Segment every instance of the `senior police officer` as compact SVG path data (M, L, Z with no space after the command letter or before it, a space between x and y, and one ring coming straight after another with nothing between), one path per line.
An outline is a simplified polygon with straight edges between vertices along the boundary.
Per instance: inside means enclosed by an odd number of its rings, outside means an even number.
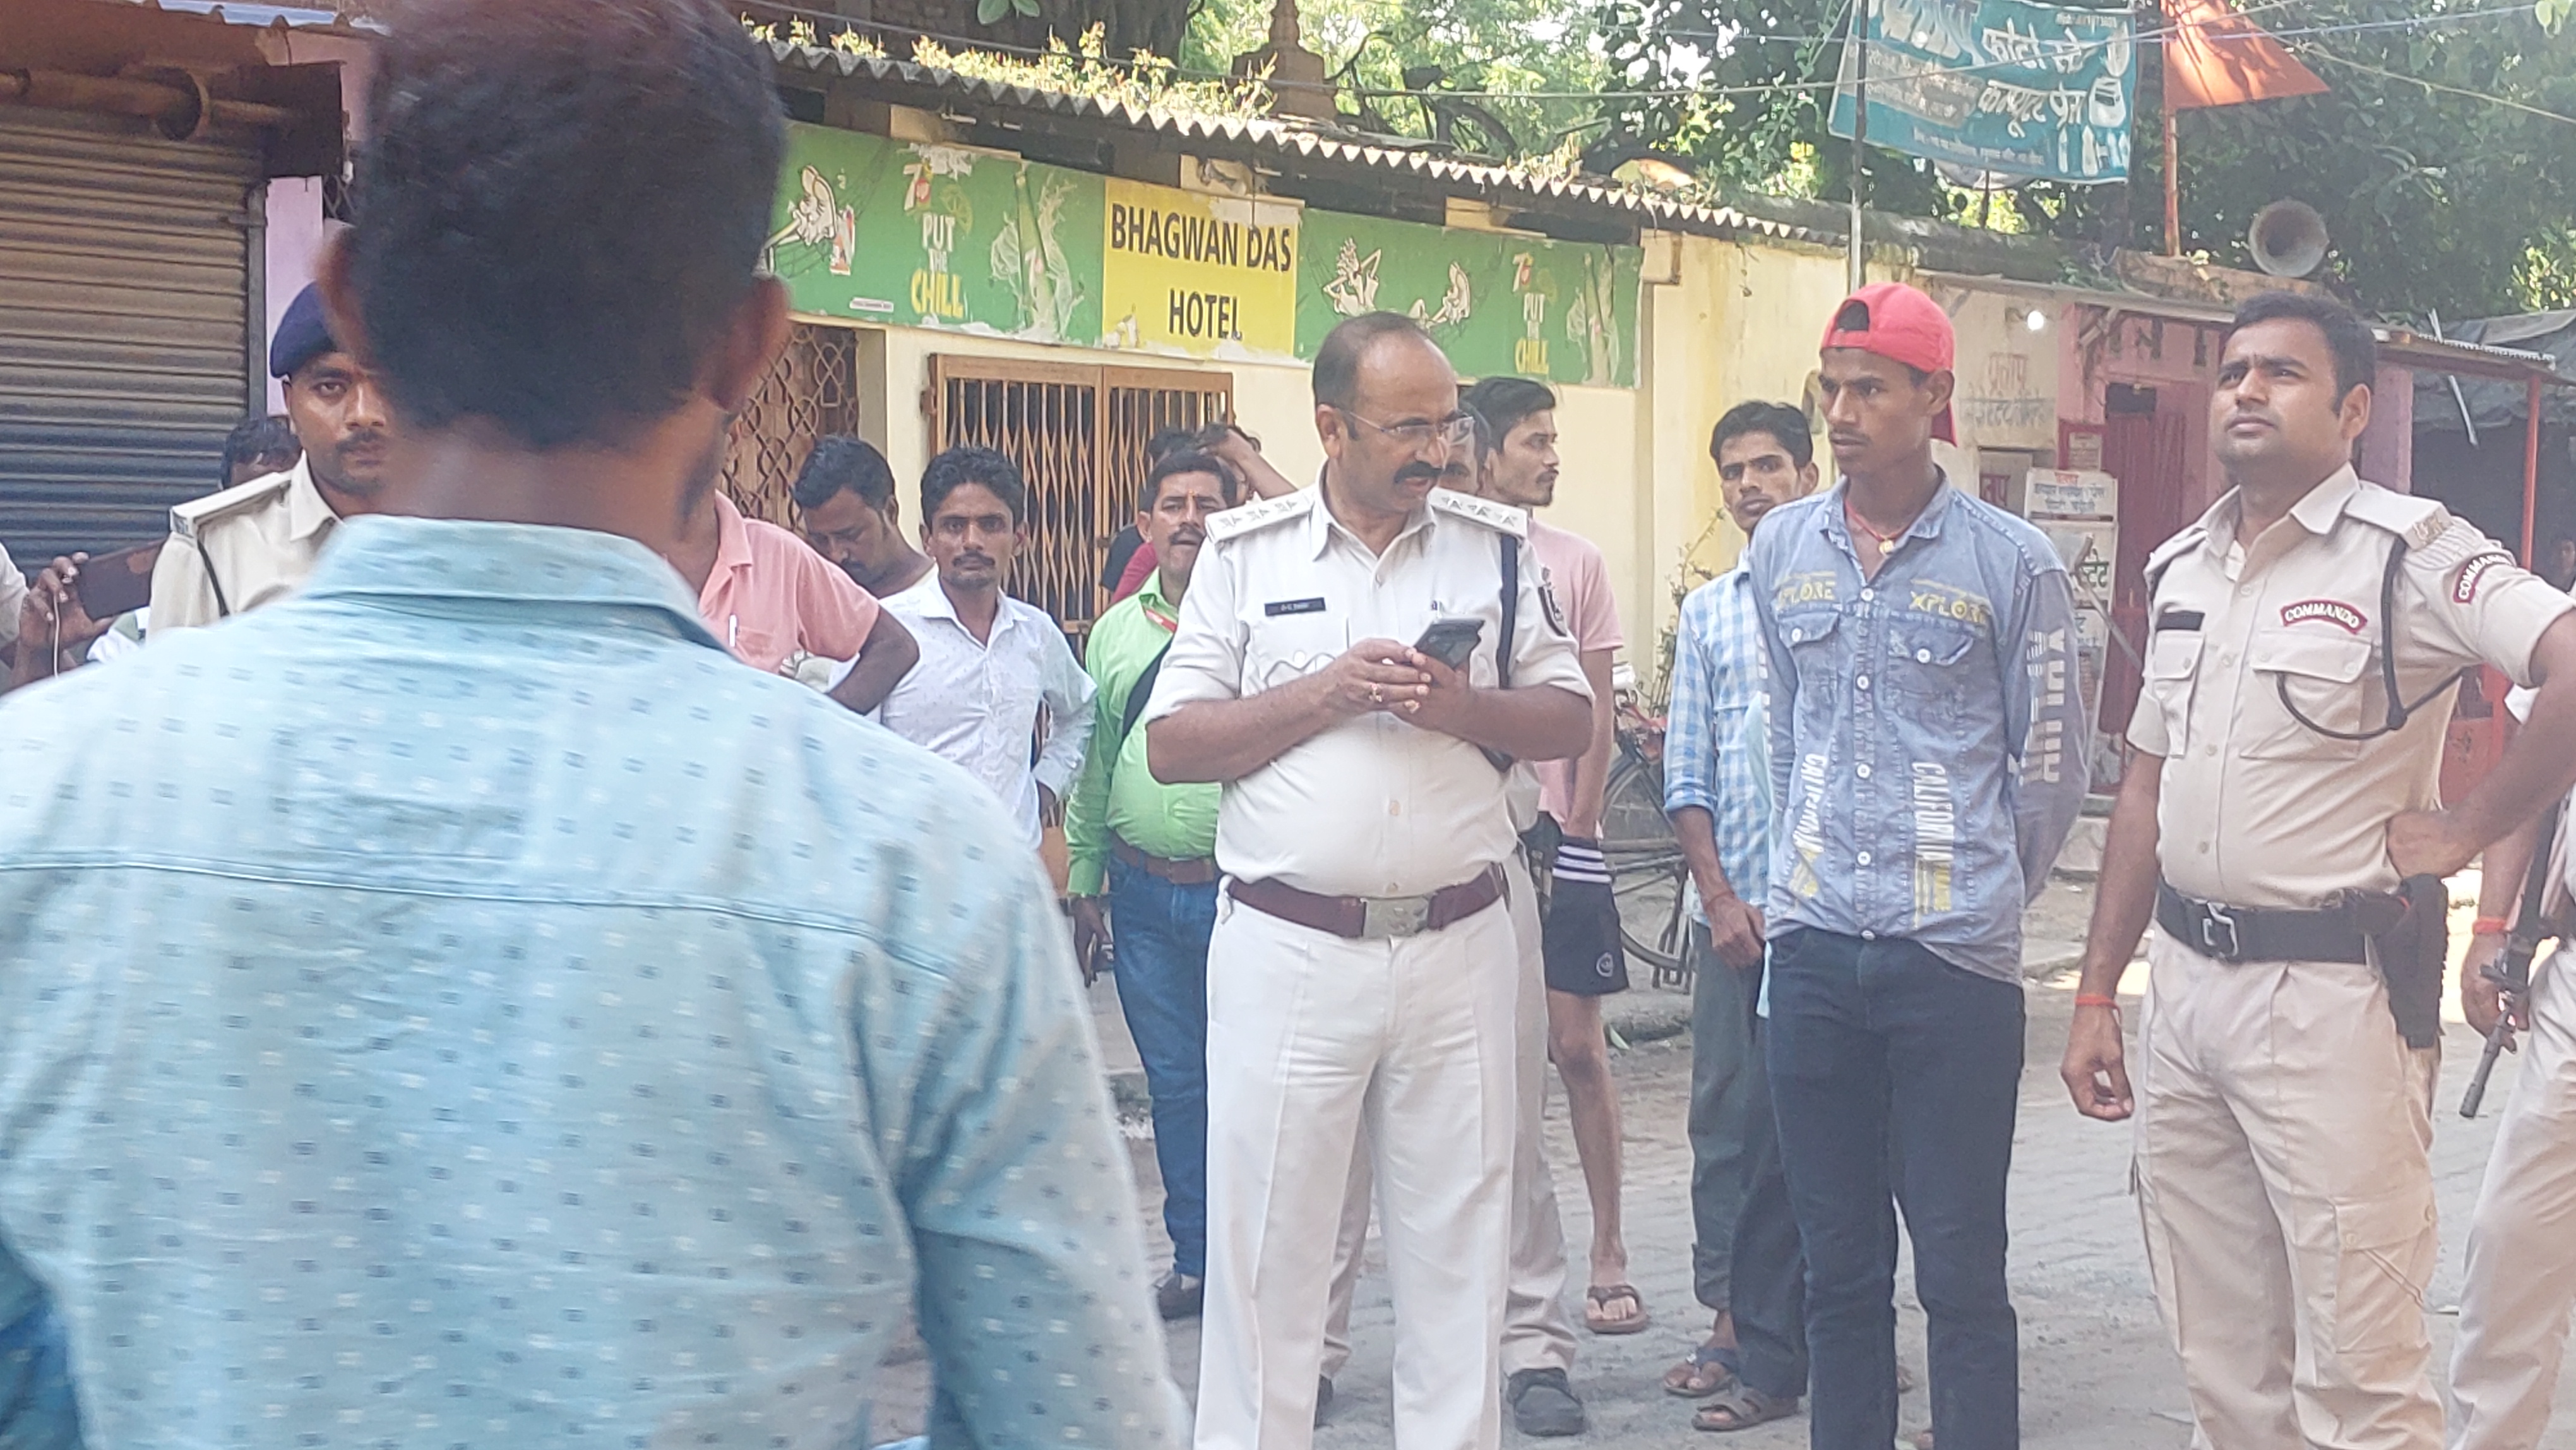
M1319 487L1215 516L1147 715L1149 767L1160 780L1223 782L1215 855L1229 882L1212 939L1208 991L1209 1238L1197 1436L1201 1450L1301 1450L1309 1444L1337 1224L1357 1133L1368 1129L1398 1310L1394 1428L1401 1450L1468 1450L1500 1442L1499 1357L1509 1246L1519 956L1503 897L1504 861L1517 846L1503 787L1512 759L1566 758L1590 738L1589 691L1571 643L1548 622L1520 511L1433 487L1472 429L1446 358L1410 319L1378 312L1343 322L1319 350L1313 374L1317 427L1328 459ZM1459 669L1403 642L1444 649L1444 637L1473 636Z
M2148 560L2153 596L2143 692L2128 732L2132 755L2115 808L2062 1075L2082 1114L2110 1121L2136 1115L2136 1176L2148 1258L2204 1443L2225 1447L2434 1447L2442 1436L2421 1302L2438 1248L2428 1153L2441 969L2439 878L2455 871L2576 778L2576 629L2570 602L2441 505L2360 480L2347 460L2370 415L2376 349L2366 323L2328 299L2270 293L2239 309L2221 363L2209 430L2231 490ZM2482 662L2540 688L2530 725L2468 800L2437 810L2436 776L2452 680ZM2149 919L2155 923L2133 1096L2114 990Z
M283 381L283 398L304 455L290 468L178 505L171 510L171 533L156 562L152 581L148 639L176 629L205 625L273 601L297 589L310 574L322 545L342 519L370 511L388 443L388 423L377 391L357 362L331 337L315 287L307 285L282 316L269 348L271 372Z

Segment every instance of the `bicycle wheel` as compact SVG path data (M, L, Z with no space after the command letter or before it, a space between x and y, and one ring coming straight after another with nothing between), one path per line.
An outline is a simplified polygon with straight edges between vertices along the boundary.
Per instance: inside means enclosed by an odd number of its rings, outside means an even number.
M1687 986L1690 973L1684 961L1687 933L1685 906L1687 867L1662 808L1662 784L1657 770L1633 752L1623 749L1606 783L1602 821L1602 848L1611 874L1623 945L1628 953L1650 967L1657 986Z

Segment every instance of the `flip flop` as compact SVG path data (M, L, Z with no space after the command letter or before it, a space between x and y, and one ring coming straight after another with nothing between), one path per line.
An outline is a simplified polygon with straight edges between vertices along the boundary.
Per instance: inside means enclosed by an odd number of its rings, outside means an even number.
M1797 1397L1779 1398L1768 1396L1738 1382L1725 1393L1705 1404L1693 1415L1693 1429L1704 1432L1731 1433L1792 1416L1798 1412L1800 1401Z
M1687 1399L1701 1399L1725 1390L1735 1382L1740 1369L1739 1351L1735 1347L1714 1346L1703 1342L1694 1348L1686 1360L1669 1370L1663 1380L1663 1387L1668 1394ZM1705 1372L1712 1369L1719 1373L1708 1377Z
M1649 1327L1651 1318L1643 1303L1642 1295L1631 1284L1589 1287L1586 1292L1585 1322L1588 1329L1597 1335L1633 1335ZM1635 1306L1631 1314L1613 1317L1604 1312L1607 1306L1625 1299Z

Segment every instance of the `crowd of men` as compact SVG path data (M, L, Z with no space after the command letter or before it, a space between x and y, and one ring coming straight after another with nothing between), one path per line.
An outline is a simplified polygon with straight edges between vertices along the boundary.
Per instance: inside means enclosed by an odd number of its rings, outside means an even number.
M287 412L237 429L219 490L176 509L138 601L86 555L0 573L15 697L0 724L0 1443L869 1444L869 1377L908 1310L935 1371L928 1443L1298 1450L1330 1411L1364 1238L1377 1221L1395 1297L1394 1443L1422 1450L1583 1433L1578 1336L1646 1329L1622 1231L1621 1118L1601 1002L1627 984L1602 830L1620 625L1601 552L1541 520L1562 470L1554 393L1522 377L1461 381L1419 324L1374 312L1335 329L1312 369L1322 476L1299 488L1230 425L1158 438L1085 646L1007 588L1031 533L1029 483L1006 454L960 446L929 460L908 538L887 458L857 437L822 439L792 489L801 532L745 516L714 478L727 428L784 338L784 294L756 270L782 134L765 67L722 8L687 0L626 24L620 0L423 0L373 77L359 213L272 341ZM2135 1121L2144 1249L2206 1444L2430 1448L2446 1435L2422 1313L2436 1243L2428 1153L2446 877L2492 848L2472 968L2536 931L2513 884L2571 871L2534 816L2576 782L2576 602L2437 504L2359 480L2349 460L2371 413L2372 334L2338 303L2274 293L2237 314L2210 419L2227 494L2150 559L2150 638L2062 1075L2082 1114ZM1881 1450L1899 1433L1894 1297L1900 1211L1928 1324L1931 1432L1949 1450L2016 1446L2021 1368L2004 1217L2025 1037L2020 927L2088 792L2091 737L2067 570L2045 534L1945 477L1954 337L1931 298L1878 283L1825 318L1815 392L1838 483L1822 494L1809 414L1758 399L1719 408L1709 448L1743 558L1683 601L1673 650L1664 800L1688 867L1693 931L1693 1280L1710 1332L1663 1380L1711 1433L1808 1413L1819 1450ZM2462 1450L2538 1443L2576 1297L2576 986L2507 991L2470 970L2466 1015L2533 1034L2472 1231L2447 1435ZM1152 1268L1081 998L1107 969L1145 1070L1171 1261ZM2449 682L2479 664L2512 676L2524 725L2488 780L2445 809L2432 790ZM1564 1088L1593 1225L1578 1298L1539 1131L1550 1063ZM1160 1323L1201 1319L1194 1415L1170 1380ZM2142 936L2150 966L2134 1036L2119 994ZM1061 906L1037 848L1060 824L1070 864Z

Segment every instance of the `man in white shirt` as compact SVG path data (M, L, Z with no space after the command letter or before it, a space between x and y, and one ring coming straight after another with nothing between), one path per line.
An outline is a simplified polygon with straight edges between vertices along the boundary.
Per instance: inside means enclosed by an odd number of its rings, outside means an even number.
M877 715L886 727L962 766L990 789L1022 824L1027 846L1037 848L1043 826L1061 820L1061 798L1081 768L1092 727L1093 685L1074 658L1060 628L1044 612L1003 592L1003 580L1026 539L1027 489L1016 464L995 450L966 445L934 457L921 479L922 541L935 572L881 602L909 628L920 648L919 662L886 699ZM1033 742L1043 724L1046 738L1032 765Z

